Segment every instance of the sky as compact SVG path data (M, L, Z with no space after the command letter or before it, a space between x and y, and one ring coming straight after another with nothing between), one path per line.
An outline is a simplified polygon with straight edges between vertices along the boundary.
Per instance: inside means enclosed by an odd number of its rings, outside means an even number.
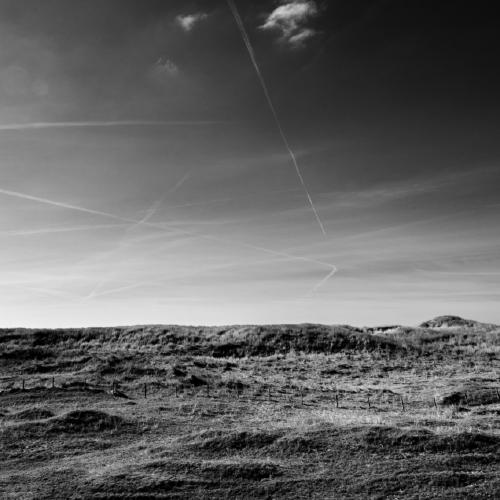
M391 0L176 1L171 0L0 0L0 326L53 327L166 323L173 324L315 323L364 325L416 324L443 313L490 322L500 322L500 198L499 86L497 23L486 2Z

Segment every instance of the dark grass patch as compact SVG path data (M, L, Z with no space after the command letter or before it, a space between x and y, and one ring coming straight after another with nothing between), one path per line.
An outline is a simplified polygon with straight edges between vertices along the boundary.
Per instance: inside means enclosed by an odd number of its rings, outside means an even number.
M285 455L297 455L321 452L327 451L332 445L334 448L336 443L332 443L332 441L337 441L339 434L338 430L334 429L311 431L304 433L299 433L295 432L286 434L274 441L268 448L270 452Z
M500 449L500 438L494 435L478 433L461 433L450 435L437 435L425 429L415 429L409 430L399 429L392 427L373 427L365 431L364 438L365 443L372 449L402 448L409 451L438 453L441 452L470 452L478 450L485 452L498 452Z
M470 490L467 497L462 496L465 492L460 492L460 489L483 481L487 476L481 473L456 472L452 471L440 471L425 473L414 473L403 471L392 473L388 471L387 474L378 474L371 478L366 479L357 484L352 484L351 492L356 494L356 498L374 498L382 500L393 495L404 495L400 498L406 498L406 494L413 498L443 498L447 495L451 494L456 498L470 498ZM413 494L418 490L420 496L416 497Z
M31 365L24 368L24 372L32 374L39 373L54 373L68 371L74 371L77 366L80 370L83 367L80 365L85 365L92 362L93 358L89 356L85 356L81 357L75 357L70 359L64 360L57 360L52 363L40 363L36 362Z
M0 354L0 359L11 361L43 360L49 358L54 358L58 355L57 351L51 349L35 347L30 347L26 348L20 348L7 350L1 353Z
M83 498L77 492L79 483L78 480L85 471L67 467L62 467L55 470L34 471L30 476L31 482L22 470L15 474L10 475L9 480L9 484L11 488L17 490L17 496L9 498L35 499L39 500L44 499L50 500L64 498ZM2 486L0 483L0 492Z
M430 475L428 479L429 485L431 486L443 488L461 488L484 480L488 477L486 474L474 472L474 473L467 472L445 471L439 473Z
M114 431L123 428L127 425L121 417L94 410L75 410L60 416L50 418L42 421L21 423L23 424L8 427L3 430L5 438L10 438L10 440L33 438L56 434L78 434L95 432Z
M276 464L262 462L258 463L244 462L233 462L231 463L202 463L199 470L201 476L209 478L217 477L220 481L242 479L254 481L259 481L264 479L268 479L279 476L283 473L282 469Z
M180 461L168 460L157 460L144 465L138 468L146 472L159 473L163 475L168 474L174 475L180 477L198 478L207 480L216 478L218 482L227 481L233 481L239 479L243 479L255 481L280 476L283 474L283 469L278 465L274 463L266 461L247 461L243 459L231 461L204 461L190 460Z
M282 434L282 432L274 431L256 431L235 431L231 432L217 431L209 431L201 433L189 442L189 448L212 452L220 452L224 451L231 452L245 450L255 450L262 449L268 446L278 439Z
M3 460L25 467L35 463L45 462L49 460L63 460L68 457L81 455L84 452L89 452L102 451L110 449L117 445L116 440L103 438L102 435L87 438L85 434L63 434L59 435L38 433L38 434L23 432L17 435L9 434L7 437L5 431L1 437L3 446L3 452L2 456Z
M190 498L193 493L197 491L202 491L205 493L218 487L218 481L192 478L170 477L166 476L159 477L155 475L138 472L128 472L113 475L109 475L97 482L94 481L86 485L87 489L87 494L86 498L184 498Z
M238 379L231 379L224 382L219 383L220 388L224 386L228 388L227 389L238 392L239 393L243 392L245 390L249 389L250 386L242 381Z
M445 406L479 406L499 403L499 393L493 389L482 387L475 387L469 388L465 386L443 394L438 397L438 404Z
M199 387L208 385L209 383L210 382L200 376L195 374L192 374L185 380L185 384L189 386Z
M121 417L107 414L107 413L95 410L76 410L56 418L51 423L51 432L73 432L77 433L84 432L94 432L110 430L114 430L124 425L124 421Z

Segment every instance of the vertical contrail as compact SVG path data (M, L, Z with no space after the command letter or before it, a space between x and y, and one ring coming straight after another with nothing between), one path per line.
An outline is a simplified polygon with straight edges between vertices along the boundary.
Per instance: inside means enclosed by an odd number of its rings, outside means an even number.
M242 37L261 85L281 138L289 154L296 171L297 175L306 195L310 206L322 231L323 235L326 235L326 231L313 202L312 198L307 188L295 155L289 143L280 121L259 66L252 46L241 17L233 0L227 0L228 5L232 13Z

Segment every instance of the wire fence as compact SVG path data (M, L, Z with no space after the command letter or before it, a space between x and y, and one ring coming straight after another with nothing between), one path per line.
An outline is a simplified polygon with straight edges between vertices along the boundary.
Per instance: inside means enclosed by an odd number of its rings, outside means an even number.
M61 377L26 378L13 376L0 378L0 396L24 392L28 394L42 391L44 397L50 398L52 393L58 392L83 391L88 393L101 394L113 397L135 400L154 398L201 398L227 404L263 402L300 407L321 407L378 410L396 409L403 412L450 406L460 406L464 407L500 403L500 387L496 386L464 391L448 392L443 396L419 397L415 395L386 389L365 388L356 390L339 387L332 389L319 389L288 387L279 387L269 384L211 384L205 381L197 385L182 383L166 383L158 381L127 385L115 381L107 382L94 382L87 379L65 379Z

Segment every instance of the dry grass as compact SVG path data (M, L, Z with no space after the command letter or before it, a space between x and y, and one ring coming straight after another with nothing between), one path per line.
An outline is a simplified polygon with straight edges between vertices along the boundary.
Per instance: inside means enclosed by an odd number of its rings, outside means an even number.
M500 458L500 399L497 395L500 345L497 327L473 323L451 328L388 328L375 331L310 325L258 327L188 328L163 326L59 331L0 330L1 359L0 429L3 448L0 489L1 498L264 498L495 498L500 496L498 473Z

